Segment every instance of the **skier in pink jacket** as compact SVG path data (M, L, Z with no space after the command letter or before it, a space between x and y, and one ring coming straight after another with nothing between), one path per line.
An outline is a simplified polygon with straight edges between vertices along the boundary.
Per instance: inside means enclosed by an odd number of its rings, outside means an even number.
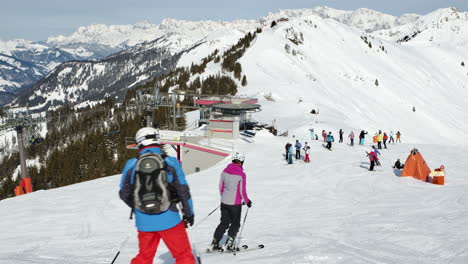
M249 208L252 206L252 202L248 197L246 187L246 175L243 170L243 164L246 156L239 152L235 152L232 156L232 162L222 172L219 186L221 197L221 204L220 208L221 212L221 216L220 223L215 231L212 243L209 249L210 251L215 250L220 250L219 242L228 228L228 236L225 244L223 248L226 251L231 251L235 249L234 240L239 230L240 225L242 205L245 203Z

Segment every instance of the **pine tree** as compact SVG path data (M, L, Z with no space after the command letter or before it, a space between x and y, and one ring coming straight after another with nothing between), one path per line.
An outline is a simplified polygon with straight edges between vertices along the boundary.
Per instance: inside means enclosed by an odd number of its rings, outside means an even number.
M244 86L248 85L247 84L246 75L244 75L242 79L241 85Z

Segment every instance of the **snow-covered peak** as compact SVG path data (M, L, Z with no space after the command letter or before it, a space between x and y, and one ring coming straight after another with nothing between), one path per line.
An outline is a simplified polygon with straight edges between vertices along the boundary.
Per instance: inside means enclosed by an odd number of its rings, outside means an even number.
M47 49L48 49L48 47L44 45L36 43L34 43L30 41L22 39L16 39L12 40L8 40L4 41L0 40L0 53L2 53L6 55L11 55L16 51L32 50L36 52L41 52Z
M465 45L468 40L468 12L460 12L454 8L442 8L444 9L439 9L426 15L418 17L415 21L396 27L386 30L382 30L374 33L379 36L391 40L401 40L405 42L410 41L433 43L451 43L457 45Z
M169 33L173 33L181 35L189 41L196 41L202 39L210 33L222 29L227 29L231 28L244 29L250 28L258 22L251 20L241 20L229 22L221 21L188 21L169 18L162 21L159 25L153 24L147 21L140 22L133 25L113 25L97 24L81 27L70 36L65 36L61 35L56 37L50 37L47 41L47 43L59 46L81 43L94 44L92 43L107 45L111 47L125 47L132 46L144 42L152 41Z
M281 10L276 13L271 13L263 19L268 21L284 18L288 18L303 17L313 15L319 16L324 19L332 19L349 26L357 28L362 31L371 32L378 30L387 29L409 23L414 21L420 16L411 14L407 14L397 17L366 8L362 8L352 11L340 10L324 6L322 6L309 9Z
M157 26L149 23L150 22L141 22L134 25L113 25L97 24L81 27L70 36L65 36L61 35L56 37L52 37L48 38L47 43L59 46L68 45L78 43L98 44L107 45L111 47L117 47L123 45L129 45L131 46L143 42L153 40L161 35L158 31Z

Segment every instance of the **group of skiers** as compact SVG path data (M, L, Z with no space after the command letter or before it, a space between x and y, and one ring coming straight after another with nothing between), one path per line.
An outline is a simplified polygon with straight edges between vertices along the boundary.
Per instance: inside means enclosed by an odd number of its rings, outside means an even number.
M373 145L370 152L366 152L367 155L370 161L370 164L369 171L373 171L375 165L380 166L380 164L379 157L380 153L377 149L382 149L382 142L385 149L387 149L387 140L389 140L389 144L391 143L395 143L394 135L393 131L394 130L390 131L390 137L388 136L386 132L382 132L380 129L374 138L375 138L374 143L376 140L377 144L377 148ZM397 131L396 136L396 142L402 143L401 142L401 135L400 131ZM400 165L399 158L393 167L399 169L403 168L404 165ZM360 132L363 133L364 131ZM367 134L367 132L364 133Z
M285 146L285 148L286 152L285 157L288 162L288 164L293 164L293 154L295 149L295 158L296 160L301 159L301 148L304 152L304 161L306 162L310 162L310 147L306 141L303 147L299 140L296 140L294 147L289 141Z
M136 134L135 139L138 149L138 157L128 160L122 172L119 195L122 200L130 207L135 217L136 227L138 232L139 252L136 257L131 260L131 264L152 264L161 238L165 243L174 258L176 264L195 264L196 262L186 229L194 225L194 212L192 200L188 184L181 166L177 159L166 155L161 152L158 129L146 127L139 130ZM221 198L221 203L219 207L221 212L221 219L213 234L213 239L209 249L231 251L235 250L235 239L240 227L242 205L252 206L252 202L247 195L246 182L246 175L243 168L245 157L241 152L235 152L232 156L232 162L221 172L219 190ZM227 229L227 238L224 245L220 245L221 240ZM181 220L180 211L183 215Z
M371 147L371 151L366 153L370 160L370 171L374 170L374 165L380 166L379 157L380 153L377 149L382 149L382 142L385 149L387 149L387 140L389 144L397 142L401 143L401 134L398 130L396 134L391 130L388 136L387 133L379 130L375 137L375 142L377 143L377 147L373 146ZM288 142L285 147L286 151L285 157L289 164L293 164L293 154L295 149L295 158L296 160L301 158L301 147L304 152L304 162L310 162L310 146L308 146L306 141L303 149L302 146L298 139L294 146ZM322 130L321 134L323 141L327 143L325 147L329 150L332 150L332 144L334 141L334 137L331 131ZM359 134L359 145L365 145L365 138L368 132L362 129ZM311 140L318 140L318 136L313 128L309 129L310 133ZM350 140L350 146L354 146L354 141L355 135L353 131L351 131L348 136ZM343 129L338 130L339 138L339 143L342 143L344 139L343 138L344 133ZM395 163L394 167L399 169L403 167L399 162Z

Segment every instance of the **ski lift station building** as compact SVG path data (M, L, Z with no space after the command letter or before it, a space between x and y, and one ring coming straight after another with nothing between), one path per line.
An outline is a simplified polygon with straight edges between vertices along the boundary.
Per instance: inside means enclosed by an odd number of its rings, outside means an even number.
M252 118L252 113L260 111L260 105L258 104L258 99L254 98L237 97L221 98L210 97L206 98L201 98L194 103L203 106L202 118L199 122L208 124L207 137L211 138L230 139L238 139L241 130L251 129L253 125Z
M251 118L251 114L260 110L260 105L256 104L259 100L250 98L241 98L234 100L216 100L204 98L197 102L201 107L199 123L204 125L193 130L182 131L176 131L160 130L160 140L161 144L170 145L175 151L185 173L190 174L209 168L213 166L232 154L234 150L234 144L233 139L239 139L240 131L246 129L254 123ZM128 145L127 143L128 148L136 149L136 144Z

